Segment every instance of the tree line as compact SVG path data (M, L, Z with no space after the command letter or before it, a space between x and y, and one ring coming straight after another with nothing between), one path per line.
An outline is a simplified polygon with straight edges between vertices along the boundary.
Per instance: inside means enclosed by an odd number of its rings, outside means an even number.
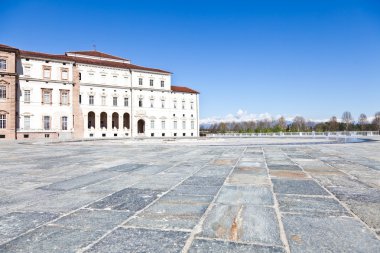
M213 133L225 133L229 132L248 133L259 133L282 132L309 132L313 131L317 132L338 131L380 131L380 112L375 113L373 121L369 121L365 113L361 113L356 122L351 113L347 111L342 114L341 121L338 121L337 117L333 116L326 122L314 122L305 120L305 118L301 116L294 117L292 121L288 122L283 116L276 120L264 119L264 120L236 122L223 122L212 124L208 126L201 126L201 131L207 131Z

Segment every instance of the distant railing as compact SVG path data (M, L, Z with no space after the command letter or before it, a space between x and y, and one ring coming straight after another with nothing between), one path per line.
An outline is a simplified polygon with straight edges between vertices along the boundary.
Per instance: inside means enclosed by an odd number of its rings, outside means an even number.
M231 133L233 132L225 133L208 133L207 132L206 137L341 137L350 136L354 137L373 136L380 136L379 131L339 131L335 132L285 132L263 133Z

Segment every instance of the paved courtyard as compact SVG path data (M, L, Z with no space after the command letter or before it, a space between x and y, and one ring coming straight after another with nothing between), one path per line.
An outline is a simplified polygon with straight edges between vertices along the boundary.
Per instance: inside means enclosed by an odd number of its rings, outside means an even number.
M39 143L0 143L0 252L211 252L380 252L380 142L341 144L329 144L322 139L317 143L311 139L241 139L194 141L112 141L74 142L43 144Z

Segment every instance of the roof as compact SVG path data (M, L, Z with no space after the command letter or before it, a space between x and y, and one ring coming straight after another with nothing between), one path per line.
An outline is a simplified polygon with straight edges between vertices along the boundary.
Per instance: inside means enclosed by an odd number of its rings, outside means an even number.
M127 60L127 59L115 56L108 54L93 50L94 51L81 51L65 52L67 53L74 54L78 54L90 56L97 57L113 59L120 60Z
M69 58L78 63L93 65L104 66L119 68L136 70L149 71L168 74L172 73L164 70L154 68L150 68L136 65L127 63L115 62L110 61L93 59L77 57L69 57Z
M65 55L61 55L51 54L36 52L30 51L20 50L20 55L23 57L32 57L41 58L52 59L68 61L73 61L71 58Z
M192 93L199 94L199 92L194 90L187 87L179 86L171 86L171 90L174 91L179 92Z
M13 47L7 46L9 45L0 44L0 48L4 49L8 51L8 50L13 51L18 51L18 49Z

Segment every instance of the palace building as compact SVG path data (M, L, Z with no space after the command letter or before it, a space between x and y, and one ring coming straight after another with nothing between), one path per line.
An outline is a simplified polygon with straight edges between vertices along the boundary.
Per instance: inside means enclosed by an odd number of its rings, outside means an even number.
M69 52L59 55L27 51L0 44L0 139L26 139L47 138L62 139L85 138L158 137L199 137L199 92L186 87L171 85L171 73L164 70L133 65L130 60L96 51L83 51Z

